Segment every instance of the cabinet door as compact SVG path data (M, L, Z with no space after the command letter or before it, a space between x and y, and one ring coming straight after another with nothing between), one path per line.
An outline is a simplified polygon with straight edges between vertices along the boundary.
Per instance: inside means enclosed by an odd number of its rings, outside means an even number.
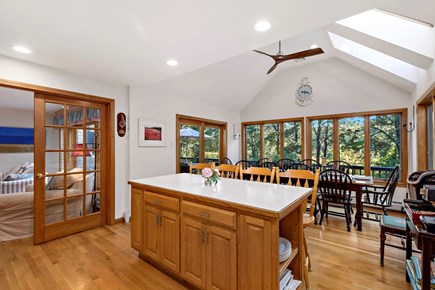
M142 241L141 243L142 237L142 213L141 211L143 202L142 201L142 190L135 188L131 188L131 206L132 204L131 211L131 246L138 251L142 251Z
M159 260L159 253L158 255L159 247L158 243L159 239L159 228L160 214L158 209L152 206L144 206L144 216L143 220L144 224L143 231L143 253L147 256L157 261Z
M260 290L273 289L277 289L277 285L278 277L273 277L273 269L277 268L278 262L277 257L272 257L272 253L277 253L277 250L272 250L272 226L270 221L265 220L249 216L241 215L239 224L240 230L240 237L238 241L239 257L238 264L239 262L239 289ZM276 243L274 246L279 247Z
M181 224L181 246L182 244L181 253L181 274L183 278L200 288L205 289L206 287L206 252L205 237L202 223L189 218L183 218Z
M215 226L207 226L206 231L207 255L207 289L222 290L237 289L237 252L236 233L233 231Z
M161 221L160 232L159 249L160 261L166 266L174 272L179 273L180 271L179 264L180 266L180 223L179 225L180 218L178 214L166 211L161 211Z

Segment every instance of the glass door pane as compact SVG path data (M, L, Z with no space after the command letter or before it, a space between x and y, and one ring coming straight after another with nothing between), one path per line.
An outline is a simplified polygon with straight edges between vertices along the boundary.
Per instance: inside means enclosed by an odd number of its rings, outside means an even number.
M205 127L204 130L204 159L205 163L208 163L213 162L216 164L220 163L219 162L220 150L220 129L218 128Z
M180 145L179 149L180 163L180 172L189 172L189 162L195 163L199 163L200 157L200 126L181 124L180 127Z

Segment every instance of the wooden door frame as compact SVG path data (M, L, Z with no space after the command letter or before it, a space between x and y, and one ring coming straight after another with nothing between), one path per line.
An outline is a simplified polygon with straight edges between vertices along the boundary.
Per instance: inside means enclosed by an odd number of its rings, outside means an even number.
M208 119L190 116L178 114L176 114L176 173L180 173L180 152L179 148L180 142L180 135L179 126L182 124L196 125L200 127L200 134L203 135L204 133L203 127L205 126L218 128L221 130L220 139L220 145L219 160L227 156L227 122L219 121ZM203 152L204 154L204 142L200 140L200 153ZM204 162L201 153L200 155L200 162ZM188 120L188 122L183 122L183 120Z
M106 215L105 224L110 225L115 225L115 132L114 124L115 106L115 100L98 96L73 92L64 90L41 86L3 79L0 78L0 86L5 87L29 91L46 95L51 95L61 97L65 97L71 99L97 103L103 104L107 106L107 118L108 122L107 127L108 132L107 141L108 148L107 149L108 160L107 169L107 190Z

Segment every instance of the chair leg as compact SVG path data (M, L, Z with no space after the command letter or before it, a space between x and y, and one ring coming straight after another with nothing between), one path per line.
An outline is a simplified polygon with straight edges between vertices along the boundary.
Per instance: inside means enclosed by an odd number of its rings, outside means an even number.
M384 266L384 252L386 236L384 231L382 227L381 226L380 239L380 266Z
M306 238L305 232L304 230L303 240L304 244L305 256L307 257L308 263L308 271L311 271L311 264L309 252L308 250Z
M322 206L321 209L321 216L319 224L322 225L324 216L327 203L324 201Z
M345 217L346 219L347 229L350 233L351 218L350 217L350 209L348 205L344 205Z
M308 264L307 266L308 262L306 261L305 260L304 273L304 278L306 286L306 289L309 290L310 286L309 278L308 269Z

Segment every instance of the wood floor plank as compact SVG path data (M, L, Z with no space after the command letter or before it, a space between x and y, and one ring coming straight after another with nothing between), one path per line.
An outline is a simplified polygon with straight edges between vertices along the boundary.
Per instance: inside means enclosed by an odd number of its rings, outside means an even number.
M104 289L144 289L157 290L162 289L181 290L186 288L139 258L137 252L130 247L130 224L118 224L98 228L49 242L43 245L33 246L31 238L0 243L0 289ZM407 290L412 288L405 281L405 271L404 264L405 252L391 247L385 247L385 267L379 267L379 223L363 220L363 232L357 232L353 227L351 232L347 232L344 218L331 216L321 225L313 225L305 229L312 262L312 271L309 272L311 288L320 290L345 289ZM388 239L388 241L400 245L399 239Z

